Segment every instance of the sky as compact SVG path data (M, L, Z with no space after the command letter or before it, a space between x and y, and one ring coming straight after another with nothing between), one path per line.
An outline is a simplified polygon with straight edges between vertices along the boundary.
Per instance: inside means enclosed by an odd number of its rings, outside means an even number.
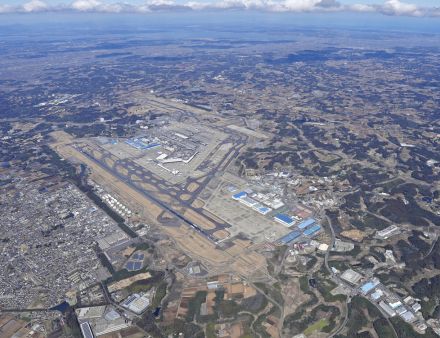
M228 11L233 10L254 11L306 13L314 12L325 13L343 12L348 13L376 13L388 16L432 17L440 19L440 0L0 0L0 14L16 13L61 12L128 13L150 13L160 11Z
M409 3L421 6L430 6L434 7L436 6L440 6L440 0L414 0ZM368 0L364 1L360 0L342 0L341 3L344 4L350 4L352 5L361 3L368 4L375 4L379 5L385 2L381 0ZM0 4L20 5L28 1L16 0L0 0ZM46 3L49 4L59 4L61 3L68 4L74 1L62 0L47 0ZM139 4L145 3L145 1L139 0L132 0L130 1L120 1L122 2L126 2L130 3ZM181 0L179 1L175 1L181 3L185 3L185 1ZM203 2L216 2L212 0L212 1L206 0ZM109 3L113 1L107 1ZM112 2L117 2L116 0Z

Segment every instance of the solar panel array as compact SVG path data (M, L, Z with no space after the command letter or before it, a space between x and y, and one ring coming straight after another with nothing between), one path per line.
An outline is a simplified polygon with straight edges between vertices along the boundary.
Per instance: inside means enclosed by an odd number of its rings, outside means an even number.
M128 261L126 265L126 269L129 271L136 271L141 269L142 267L142 262L132 261Z

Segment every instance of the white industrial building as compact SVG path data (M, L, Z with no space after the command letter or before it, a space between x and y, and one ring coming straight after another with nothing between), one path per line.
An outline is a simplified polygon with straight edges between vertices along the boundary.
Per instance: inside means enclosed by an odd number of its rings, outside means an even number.
M146 310L150 303L150 296L148 293L143 295L135 294L129 296L126 300L121 303L121 306L137 314L140 314Z

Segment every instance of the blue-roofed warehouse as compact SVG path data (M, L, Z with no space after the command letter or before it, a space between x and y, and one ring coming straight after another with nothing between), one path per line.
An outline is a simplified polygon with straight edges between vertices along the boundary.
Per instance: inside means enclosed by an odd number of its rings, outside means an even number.
M247 193L244 191L240 191L242 192L237 193L232 196L233 199L238 200L242 198L247 196Z
M285 245L288 244L301 236L301 232L297 230L295 230L284 236L277 241L277 243L281 245Z
M321 226L319 225L315 225L313 226L308 228L304 231L304 235L308 236L312 236L316 234L317 232L321 230Z
M362 285L360 288L363 294L365 295L367 294L375 288L380 283L379 280L371 280Z
M273 209L266 207L262 206L258 208L257 211L262 214L265 215L271 211Z
M303 229L315 223L316 221L314 219L310 218L310 219L305 220L301 222L298 226L299 229Z
M280 213L280 214L275 215L275 220L283 224L283 225L290 226L294 224L294 219L289 216L285 214Z
M137 138L133 138L135 139L129 139L125 141L125 143L130 145L130 146L134 147L139 150L145 150L160 146L160 144L158 143L147 143Z

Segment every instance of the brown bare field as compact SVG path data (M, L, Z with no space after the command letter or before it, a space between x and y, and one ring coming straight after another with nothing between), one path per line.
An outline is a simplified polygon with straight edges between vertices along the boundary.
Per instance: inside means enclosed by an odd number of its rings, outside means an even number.
M102 153L97 150L93 149L91 151L93 157L97 159L102 159Z
M256 289L249 285L245 285L244 287L243 298L248 298L256 295L257 293Z
M167 109L173 112L173 111L181 109L185 110L190 111L193 113L195 113L205 117L209 115L215 116L214 114L202 109L179 102L175 102L171 100L164 98L158 97L149 93L141 92L137 93L149 101L152 101L154 105L154 101L171 106Z
M110 158L106 158L105 161L106 165L111 168L113 167L115 162Z
M205 202L199 199L196 199L192 204L193 207L196 208L203 208L205 204Z
M189 184L187 188L188 193L189 192L193 192L198 189L199 186L200 185L194 182L193 182Z
M170 204L174 199L170 196L168 194L160 193L156 193L155 192L154 197L168 204Z
M245 241L237 239L236 238L233 242L234 244L233 246L227 249L227 252L233 256L241 254L242 251L247 248L251 245L251 242L249 241Z
M222 240L229 237L230 233L226 230L222 229L224 230L219 230L213 233L213 237L214 235L217 239Z
M266 331L269 335L270 337L275 338L279 338L279 335L277 325L276 317L274 317L274 321L275 323L274 325L270 325L268 322L266 325L262 324L267 327L265 327ZM269 316L272 317L274 316Z
M2 315L2 321L5 324L1 326L0 336L3 337L18 337L27 336L27 334L29 330L25 330L21 329L27 324L23 321L7 315Z
M255 275L256 273L263 274L267 275L266 262L265 258L261 255L254 252L247 253L242 253L231 265L234 270L241 274L246 276Z
M131 174L131 180L136 181L142 181L142 179L138 176L133 174L132 176Z
M136 249L133 247L128 247L122 252L123 256L127 257L131 256L131 255Z
M298 306L303 303L310 299L310 296L301 291L299 281L299 279L295 277L289 278L287 282L282 284L282 293L285 297L284 296L285 301L284 308L286 314L294 313Z
M183 215L188 219L199 226L203 229L207 230L211 230L216 228L215 224L210 221L204 217L204 216L197 212L191 209L187 209L184 213Z
M109 333L101 335L100 334L100 338L141 338L145 337L145 334L139 328L135 327L132 327L116 332Z
M351 239L358 242L362 242L365 237L366 237L366 233L356 229L352 229L354 230L349 230L341 232L341 236Z
M128 170L125 168L121 166L118 166L116 170L123 175L126 176L128 175Z
M245 333L242 323L240 322L241 323L236 323L232 325L229 331L230 335L231 338L238 338L242 337Z
M152 192L156 192L157 190L157 188L150 184L144 182L140 184L141 187L146 190Z
M225 222L224 221L215 215L210 212L206 210L202 210L202 212L205 216L209 217L216 222L221 223Z
M229 284L227 286L227 291L228 295L232 296L235 295L241 295L241 297L244 293L244 284L241 282L237 283Z
M231 257L225 252L216 248L214 243L211 242L200 234L195 232L190 228L186 226L179 227L164 227L163 229L172 237L173 237L178 244L184 251L189 253L192 257L196 257L211 265L219 265L227 263Z
M207 309L207 315L211 315L214 314L214 309L216 294L215 292L208 292L207 295L206 299Z
M191 195L187 194L183 194L179 196L181 197L180 198L182 201L186 201L190 199L191 197Z
M73 142L74 140L74 138L69 134L63 131L55 131L49 134L56 140L56 144L54 145L65 143Z
M127 287L137 281L147 279L151 277L151 274L147 272L139 274L138 274L134 276L127 278L117 282L112 283L108 286L108 290L110 293L116 291L123 289Z

